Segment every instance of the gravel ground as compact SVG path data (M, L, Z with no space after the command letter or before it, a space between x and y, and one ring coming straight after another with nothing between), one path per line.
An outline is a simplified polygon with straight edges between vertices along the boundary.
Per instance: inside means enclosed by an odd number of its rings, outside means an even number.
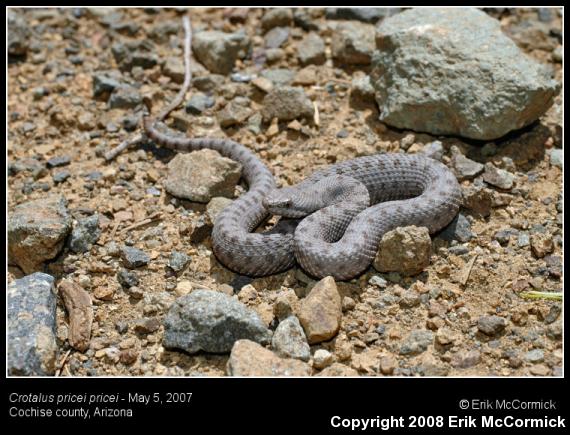
M222 196L240 195L248 186L236 182L235 166L225 161L207 168L208 157L194 157L187 165L204 169L197 179L211 182L201 202L171 195L167 185L181 175L168 166L176 154L147 141L107 162L102 155L136 132L146 98L155 110L173 98L184 78L181 9L76 9L12 9L8 69L8 206L15 233L25 231L33 218L46 221L30 248L19 237L10 238L9 285L37 270L52 275L59 293L54 329L55 355L45 372L62 376L214 376L239 375L408 376L562 376L562 301L521 297L521 291L562 292L562 93L539 121L494 141L477 141L396 129L379 121L378 107L365 83L371 69L368 48L345 40L368 31L381 16L345 16L334 10L190 9L194 36L193 84L183 106L169 116L168 125L192 135L228 137L251 148L270 168L280 186L295 184L325 165L379 152L433 152L458 174L466 201L457 220L440 234L432 235L428 263L421 273L367 271L348 283L324 279L318 285L298 267L274 276L253 279L230 272L212 254L210 234L214 214L229 201ZM557 9L497 9L487 11L526 54L551 68L558 83L562 79L561 17ZM196 354L165 346L163 337L182 327L171 306L202 288L221 293L199 292L201 304L237 315L219 322L249 341L211 343L203 335ZM411 232L394 236L413 246L421 241ZM207 333L220 326L210 318L200 320ZM232 37L204 35L201 30L231 33ZM337 28L338 18L351 18L351 26ZM277 89L281 93L275 104L269 95ZM314 315L322 307L324 318Z

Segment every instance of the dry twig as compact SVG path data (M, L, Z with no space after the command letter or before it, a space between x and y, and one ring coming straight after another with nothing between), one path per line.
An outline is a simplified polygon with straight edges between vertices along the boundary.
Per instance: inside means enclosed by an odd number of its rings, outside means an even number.
M183 18L183 25L185 33L184 52L185 76L183 84L177 95L158 115L154 120L162 121L175 109L183 102L185 95L189 90L192 77L190 63L191 53L192 31L190 19L186 14ZM134 136L125 140L116 147L105 153L104 157L108 162L128 148L139 144L145 140L145 133L139 132Z

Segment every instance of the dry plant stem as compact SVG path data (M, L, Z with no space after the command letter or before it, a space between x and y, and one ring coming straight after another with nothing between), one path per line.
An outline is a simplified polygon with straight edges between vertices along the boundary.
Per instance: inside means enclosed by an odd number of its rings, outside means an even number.
M184 51L185 75L183 84L173 101L162 110L155 118L158 121L162 121L175 109L183 102L185 94L188 92L192 76L190 66L192 32L190 20L189 16L183 16L183 25L185 34ZM145 135L140 132L134 136L122 142L116 147L108 151L104 156L105 160L108 161L112 160L126 149L139 144L145 139Z
M172 111L182 103L185 95L189 89L192 76L190 66L191 51L192 31L189 17L187 15L183 17L183 23L185 34L184 53L185 75L184 81L182 86L178 93L172 102L168 105L159 113L155 119L158 121L163 121L166 117Z

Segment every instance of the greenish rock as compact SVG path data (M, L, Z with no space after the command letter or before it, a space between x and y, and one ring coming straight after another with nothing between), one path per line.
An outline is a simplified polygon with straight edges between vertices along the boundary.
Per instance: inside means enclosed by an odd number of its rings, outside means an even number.
M531 124L549 109L561 88L560 84L551 78L551 71L523 53L514 42L501 31L500 22L480 10L472 8L422 8L408 10L384 20L376 27L376 50L372 62L373 70L371 75L380 111L380 120L394 127L426 132L436 135L457 135L472 139L489 140L501 137L511 131Z

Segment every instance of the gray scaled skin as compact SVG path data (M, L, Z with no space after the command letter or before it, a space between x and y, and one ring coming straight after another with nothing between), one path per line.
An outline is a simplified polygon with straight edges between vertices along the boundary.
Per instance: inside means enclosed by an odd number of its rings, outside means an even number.
M216 256L225 266L241 274L253 276L264 276L288 270L297 261L305 271L316 277L332 276L338 280L348 280L363 272L373 260L380 240L385 233L397 227L410 225L425 226L432 233L444 228L457 215L461 202L461 189L453 173L442 163L421 155L383 154L362 157L336 164L315 173L298 185L277 189L272 174L259 158L243 145L227 139L193 138L178 136L170 130L167 134L151 118L145 118L144 125L148 136L158 144L179 151L185 152L206 148L213 149L243 165L243 175L250 189L221 211L214 224L212 235L213 249ZM300 223L286 221L273 230L265 233L253 232L270 213L294 219L302 219Z

